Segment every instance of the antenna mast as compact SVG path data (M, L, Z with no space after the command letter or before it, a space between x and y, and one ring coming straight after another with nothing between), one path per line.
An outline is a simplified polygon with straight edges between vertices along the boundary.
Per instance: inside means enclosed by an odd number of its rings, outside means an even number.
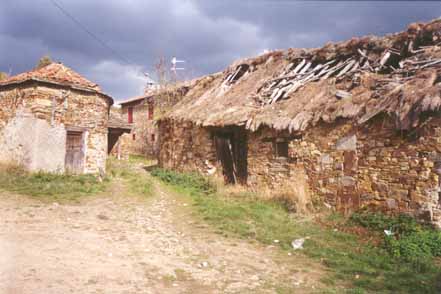
M177 71L181 70L185 70L185 68L181 67L177 67L178 63L185 63L185 61L183 60L179 60L175 57L173 57L171 61L172 66L171 69L171 70L174 75L175 82L177 79Z

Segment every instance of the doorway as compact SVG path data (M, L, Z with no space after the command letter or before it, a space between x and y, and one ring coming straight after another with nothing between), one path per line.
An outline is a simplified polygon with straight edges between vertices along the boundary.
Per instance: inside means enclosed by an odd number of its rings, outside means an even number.
M247 155L248 151L247 144L247 135L245 130L238 128L233 128L231 129L215 131L214 133L214 137L217 159L221 163L224 179L226 184L235 184L237 183L245 185L247 184L248 171L247 168Z
M66 139L66 147L65 166L66 172L71 173L78 174L83 172L84 164L83 132L75 131L68 131Z

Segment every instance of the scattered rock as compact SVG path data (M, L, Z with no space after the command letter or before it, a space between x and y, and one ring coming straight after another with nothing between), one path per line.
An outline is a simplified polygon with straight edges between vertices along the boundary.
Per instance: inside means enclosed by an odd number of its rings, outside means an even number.
M296 250L303 249L303 245L305 241L305 239L303 238L299 238L301 239L296 239L291 242L291 244L294 250Z
M106 215L100 214L98 214L97 217L98 219L105 220L109 220L109 219Z

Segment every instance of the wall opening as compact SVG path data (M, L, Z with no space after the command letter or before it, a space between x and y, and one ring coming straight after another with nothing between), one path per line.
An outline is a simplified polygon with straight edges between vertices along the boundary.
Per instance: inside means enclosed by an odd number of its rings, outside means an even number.
M288 158L288 156L289 142L285 141L276 141L273 143L274 155L277 158Z
M227 129L218 130L214 132L214 138L216 149L217 160L221 163L224 179L226 184L235 184L237 183L245 185L247 182L248 173L247 164L247 157L248 151L246 130L238 128L229 128Z
M84 133L79 131L68 131L66 138L66 149L65 164L65 168L68 173L73 173L75 174L82 173L84 168Z

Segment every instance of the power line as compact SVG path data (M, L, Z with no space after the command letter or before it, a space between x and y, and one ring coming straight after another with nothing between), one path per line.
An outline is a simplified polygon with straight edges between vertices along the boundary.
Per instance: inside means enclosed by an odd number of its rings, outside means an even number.
M127 58L121 55L104 41L101 39L91 31L77 19L65 9L57 2L54 0L50 0L51 3L57 8L66 16L77 25L91 37L98 42L104 47L121 60L128 65L136 65L136 64L132 62Z

